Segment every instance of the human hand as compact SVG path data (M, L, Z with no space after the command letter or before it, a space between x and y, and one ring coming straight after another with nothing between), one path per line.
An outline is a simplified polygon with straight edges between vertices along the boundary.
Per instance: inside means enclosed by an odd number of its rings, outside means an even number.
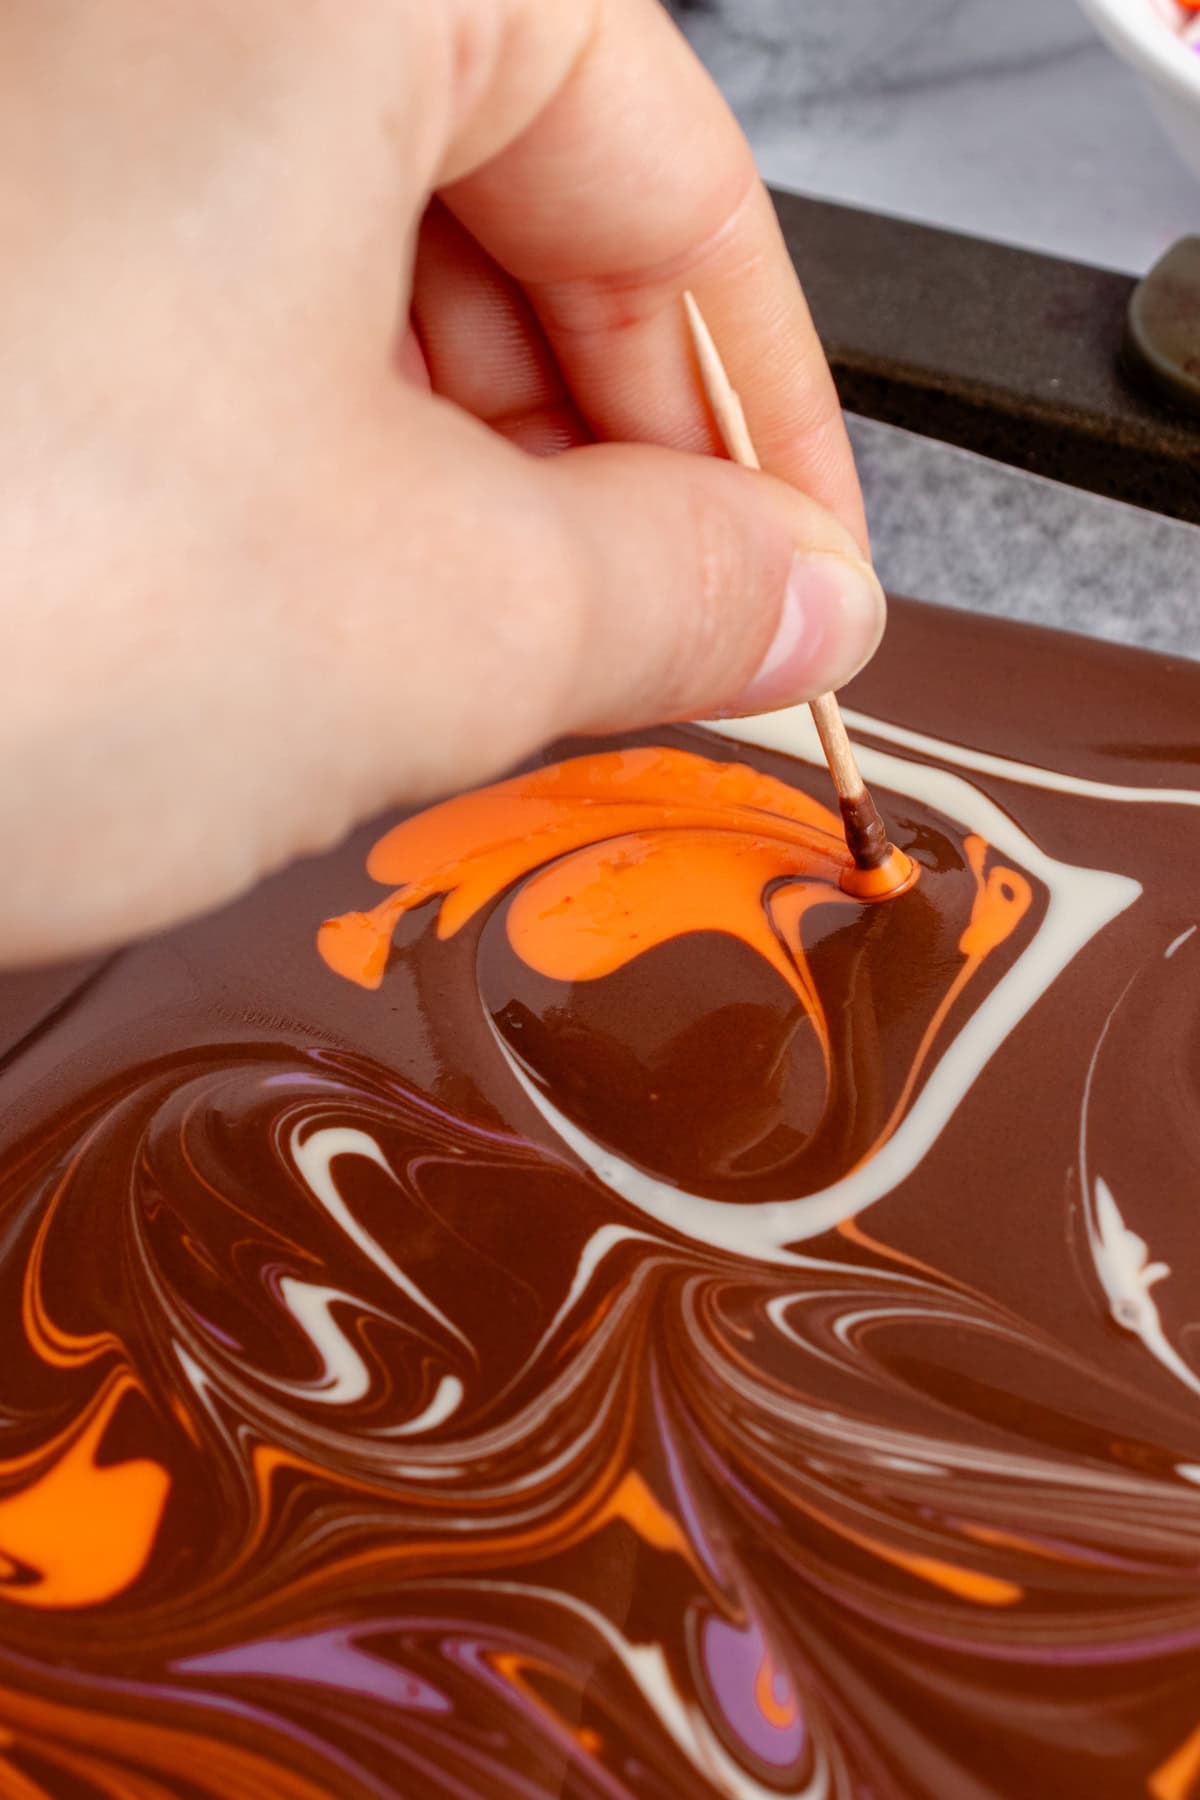
M488 778L553 736L782 704L839 684L873 651L883 625L882 597L867 565L859 490L831 380L744 138L655 0L256 1L165 8L158 0L107 0L103 7L8 7L0 18L0 216L7 261L0 297L0 552L8 597L0 689L0 962L44 958L118 940L223 900L291 856L326 845L371 811ZM679 301L691 286L724 353L770 477L682 453L715 449Z

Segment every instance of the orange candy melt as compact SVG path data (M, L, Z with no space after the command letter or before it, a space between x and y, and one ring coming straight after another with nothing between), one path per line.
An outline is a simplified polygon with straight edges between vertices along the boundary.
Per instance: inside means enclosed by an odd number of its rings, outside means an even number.
M846 870L841 877L841 884L845 892L857 899L867 901L881 901L897 898L915 885L919 877L919 868L905 853L891 845L887 858L875 869L862 869L855 865Z
M832 1060L828 1025L803 950L804 917L816 905L890 902L912 889L921 871L896 847L877 870L856 868L835 814L810 796L740 763L719 763L669 748L640 748L582 756L449 801L399 824L373 847L366 866L376 880L402 884L374 909L331 919L319 930L318 948L331 970L367 988L378 988L384 976L394 930L404 914L440 896L437 935L447 939L508 888L516 888L505 918L510 944L528 967L565 984L600 979L681 935L713 931L733 936L755 951L791 987L813 1028L828 1076ZM929 1022L891 1115L863 1160L875 1154L896 1128L949 1014L990 953L1008 938L1033 901L1026 877L1004 866L986 867L989 845L972 835L963 845L977 893L958 947L963 962Z
M757 836L703 830L639 834L587 848L540 871L515 895L507 918L509 941L526 964L550 978L566 982L592 980L615 972L646 951L687 933L718 931L741 939L781 975L817 1024L824 1048L824 1021L796 937L781 941L778 922L762 898L772 882L790 874L825 880L813 899L836 901L838 865L829 858L822 863L811 852Z
M98 1460L101 1444L122 1397L135 1386L130 1376L119 1376L102 1389L82 1430L71 1440L63 1441L56 1458L39 1477L0 1501L0 1600L38 1609L78 1608L108 1601L128 1588L143 1571L157 1533L171 1482L166 1470L149 1458L104 1464ZM19 1570L27 1578L14 1580Z
M686 930L727 929L748 940L783 972L787 962L768 922L748 922L762 895L752 896L748 859L757 860L764 883L786 876L820 879L834 889L851 864L838 817L817 800L743 764L713 762L673 748L639 748L578 757L451 800L401 823L375 845L366 865L372 878L397 885L397 891L373 909L326 921L317 937L320 954L333 971L370 989L380 986L396 925L404 914L440 895L438 935L446 939L520 878L540 869L549 875L575 852L590 852L579 873L587 889L591 951L583 951L582 928L530 930L531 909L523 908L520 954L539 936L538 957L562 958L567 937L574 937L573 972L562 979L585 979L588 962L599 975L622 965L617 945L623 936L630 955ZM617 921L631 909L617 891L625 887L645 912L644 927L622 927ZM656 856L654 846L686 842L688 846ZM714 882L712 900L688 891ZM606 931L613 939L607 950L597 948ZM796 970L788 968L784 978L797 987ZM644 928L644 942L629 933Z

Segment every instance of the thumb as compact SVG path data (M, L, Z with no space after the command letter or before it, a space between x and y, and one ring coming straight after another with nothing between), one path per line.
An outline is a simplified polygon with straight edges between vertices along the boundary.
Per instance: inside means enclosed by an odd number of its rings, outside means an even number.
M423 801L495 776L553 737L781 705L842 682L872 653L883 627L884 597L844 526L788 486L713 460L649 447L595 446L539 462L445 402L409 391L380 427L308 441L224 490L226 503L196 521L191 462L167 460L151 506L135 484L105 507L77 506L75 528L39 550L30 627L10 644L0 746L27 778L0 785L0 961L47 958L153 929L220 901L298 852L324 847L380 806Z
M758 712L808 699L842 685L874 655L886 623L886 602L880 583L848 530L822 507L783 482L711 459L645 447L595 445L538 466L547 496L570 547L570 577L564 602L574 613L577 653L561 694L561 729L602 731L680 719Z
M337 607L313 609L337 633L338 653L321 657L324 732L308 733L325 782L331 777L330 737L337 740L347 809L356 816L397 800L413 803L493 777L554 737L765 710L813 697L845 682L875 652L885 624L885 595L846 526L784 482L718 460L650 446L595 445L536 460L442 401L414 396L400 466L382 451L366 457L360 490L373 491L366 512L342 508L330 555L315 558L318 585L338 596ZM347 542L340 528L350 510L367 526Z

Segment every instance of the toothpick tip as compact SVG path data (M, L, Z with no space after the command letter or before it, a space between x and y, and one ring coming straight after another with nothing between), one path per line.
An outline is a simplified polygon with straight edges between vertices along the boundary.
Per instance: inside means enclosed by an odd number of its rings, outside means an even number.
M693 341L705 378L706 386L715 383L719 389L728 389L728 379L711 333L693 293L689 290L683 294L684 306Z

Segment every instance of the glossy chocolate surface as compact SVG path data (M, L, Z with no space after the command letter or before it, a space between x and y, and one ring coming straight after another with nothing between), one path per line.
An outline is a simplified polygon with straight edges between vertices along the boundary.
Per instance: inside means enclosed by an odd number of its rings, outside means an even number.
M833 802L802 720L644 734L624 750L578 744L444 833L419 820L366 857L390 820L207 920L80 970L0 979L0 1792L17 1796L242 1797L807 1795L816 1800L1087 1796L1187 1800L1200 1782L1200 878L1200 668L899 603L883 654L846 697L872 794L921 879L894 902L840 895L816 810ZM419 855L431 858L429 886L385 918L377 986L317 954L321 922L373 907Z

